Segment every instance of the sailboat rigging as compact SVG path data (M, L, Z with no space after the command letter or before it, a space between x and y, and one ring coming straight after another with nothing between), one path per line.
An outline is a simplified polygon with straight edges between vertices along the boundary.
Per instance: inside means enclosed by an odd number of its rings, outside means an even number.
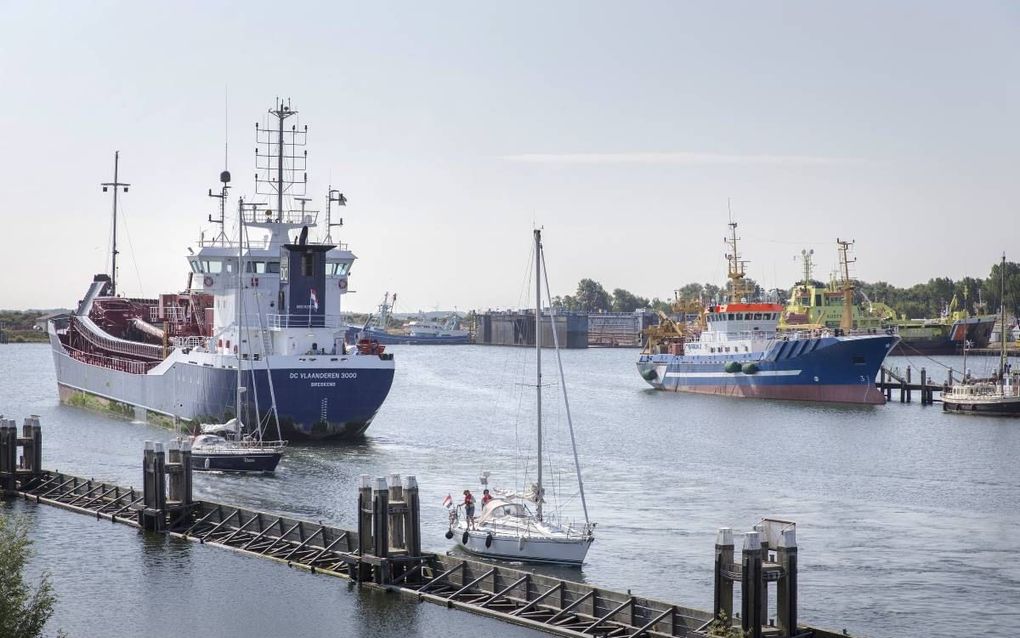
M1005 283L1006 257L1003 253L1000 268L1000 348L998 370L992 378L974 379L966 373L966 362L964 365L965 373L963 381L952 386L942 396L943 410L950 413L1001 416L1020 416L1020 370L1013 371L1007 357L1006 337L1007 331L1006 316Z
M547 290L548 284L540 229L534 232L535 256L535 311L536 387L537 480L529 492L522 494L507 490L491 489L491 500L482 503L482 509L477 519L465 508L465 519L461 520L459 508L451 508L447 538L451 539L459 532L459 546L469 552L487 557L533 562L581 565L594 539L595 524L589 520L564 379L555 322L555 313L551 313L553 342L556 353L580 495L586 522L581 529L550 520L544 507L546 490L543 473L542 390L542 282L544 273ZM487 489L489 473L483 471L481 480L483 487ZM445 502L449 508L452 504L452 497L448 496Z
M250 343L250 329L247 340L242 337L245 327L243 274L245 261L244 252L246 229L243 212L244 206L243 198L239 201L236 288L234 297L235 313L235 346L236 384L234 418L223 424L201 425L201 432L192 439L192 454L195 469L205 471L261 473L273 473L284 453L286 441L280 440L279 419L275 409L275 396L271 375L266 374L270 393L270 408L266 415L276 420L278 440L266 442L258 404L254 366L255 356L248 357L244 350L244 343ZM248 359L250 363L249 367L255 423L254 427L246 428L242 415L242 409L246 403L242 398L248 389L244 384L244 363ZM220 175L223 186L221 198L225 198L230 178L229 172L225 171Z

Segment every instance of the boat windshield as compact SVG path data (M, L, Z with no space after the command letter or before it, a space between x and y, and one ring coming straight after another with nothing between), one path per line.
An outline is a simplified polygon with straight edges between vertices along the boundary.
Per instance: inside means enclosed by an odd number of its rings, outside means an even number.
M480 522L510 518L529 518L531 515L527 508L522 503L512 503L502 500L495 499L486 505L479 521Z

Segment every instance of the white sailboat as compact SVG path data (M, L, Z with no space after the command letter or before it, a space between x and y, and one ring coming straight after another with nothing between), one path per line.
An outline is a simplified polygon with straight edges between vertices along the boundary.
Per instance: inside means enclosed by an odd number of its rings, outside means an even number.
M508 490L490 489L492 499L483 505L473 521L459 514L462 506L450 509L450 526L446 535L449 540L456 536L459 547L474 554L494 558L518 561L581 565L594 539L595 524L589 520L574 437L555 328L555 322L552 330L571 441L580 496L586 523L580 528L549 519L544 511L545 493L543 482L542 393L542 321L542 278L545 272L540 229L534 232L535 250L536 303L535 309L536 377L537 481L525 495ZM483 472L481 480L483 488L488 488L489 472ZM448 497L448 507L453 499Z
M953 385L942 395L943 410L948 413L996 416L1020 416L1020 370L1013 371L1007 357L1006 338L1007 331L1006 324L1005 280L1006 258L1003 253L1000 270L1000 352L998 369L993 377L985 379L971 379L967 373L966 359L967 349L965 343L964 354L964 380Z
M247 357L243 351L243 344L251 339L242 339L243 275L245 263L244 251L246 228L243 217L239 214L238 246L235 306L236 338L236 370L235 417L222 424L201 424L200 433L191 438L193 464L194 470L272 474L283 456L287 442L281 439L272 378L267 369L266 373L270 394L270 406L266 416L267 421L271 417L275 420L277 429L277 441L264 440L262 422L259 414L257 396L254 402L256 426L247 428L242 421L243 396L247 389L244 384L244 361L251 366L247 371L254 377L254 357ZM229 176L225 170L222 176L223 188L221 198L221 208L226 200ZM255 383L252 377L253 395Z

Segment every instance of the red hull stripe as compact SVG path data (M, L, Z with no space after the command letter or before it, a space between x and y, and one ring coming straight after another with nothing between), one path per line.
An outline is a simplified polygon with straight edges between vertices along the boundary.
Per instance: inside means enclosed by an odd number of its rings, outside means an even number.
M878 405L885 404L884 395L873 385L768 385L728 384L726 385L680 385L663 389L681 392L752 398L825 402Z

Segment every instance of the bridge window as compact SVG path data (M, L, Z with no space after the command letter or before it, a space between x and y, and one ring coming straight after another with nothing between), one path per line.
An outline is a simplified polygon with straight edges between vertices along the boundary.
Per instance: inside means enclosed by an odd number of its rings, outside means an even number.
M223 265L222 261L214 259L212 260L207 259L201 261L201 272L214 274L218 274L222 272Z
M313 253L303 253L301 261L302 277L311 277L313 273L314 255Z
M202 273L202 268L201 263L198 259L189 260L190 265L194 273Z
M266 272L270 274L275 274L280 273L280 262L276 261L270 261L266 263Z
M247 273L262 274L266 273L266 262L262 261L247 261L245 269Z

